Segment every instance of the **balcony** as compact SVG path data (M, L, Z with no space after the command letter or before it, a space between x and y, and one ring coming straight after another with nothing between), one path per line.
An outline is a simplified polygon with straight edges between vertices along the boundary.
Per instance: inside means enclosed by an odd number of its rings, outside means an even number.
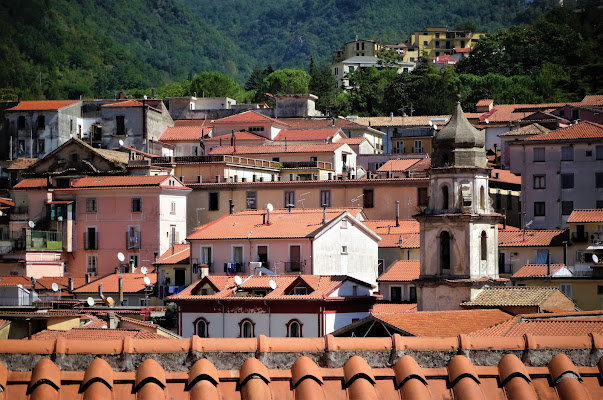
M588 242L589 240L589 236L587 232L581 233L581 234L577 232L574 232L571 234L571 238L573 242L580 243Z
M227 273L235 273L244 272L243 263L237 262L232 262L228 263L224 263L224 272Z
M30 230L26 231L26 235L25 246L27 251L35 250L39 250L62 251L62 233L54 231L36 231Z
M303 161L299 162L281 162L283 169L302 169L315 168L328 170L332 170L332 163L328 162L316 161Z
M126 248L129 250L135 249L136 250L140 250L141 248L141 232L139 231L136 231L132 232L126 232Z
M288 273L297 272L301 272L301 268L302 264L300 261L291 261L289 262L285 262L285 271Z
M204 156L187 156L165 157L156 157L151 160L154 165L185 163L199 163L222 162L240 165L251 166L263 168L268 168L278 170L280 167L280 163L272 161L227 155L208 155Z

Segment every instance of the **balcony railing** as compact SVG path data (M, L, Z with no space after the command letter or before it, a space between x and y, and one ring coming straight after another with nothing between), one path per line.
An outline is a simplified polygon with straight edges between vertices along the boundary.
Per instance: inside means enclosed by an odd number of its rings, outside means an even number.
M248 166L252 166L265 168L278 169L280 168L280 163L272 161L227 155L208 155L204 156L187 156L165 157L154 157L151 162L155 164L194 163L223 162Z
M586 242L589 240L589 236L587 232L585 232L582 234L578 234L577 232L573 232L571 236L573 242Z
M284 168L292 169L297 169L314 168L332 170L332 163L328 162L316 161L302 161L300 162L281 162L283 170Z
M243 264L238 262L232 262L228 263L224 263L224 272L229 273L234 273L243 272Z
M288 272L301 272L301 267L302 263L298 261L292 261L288 262L285 262L285 271Z
M47 250L62 251L62 233L54 231L36 231L30 230L26 232L26 250Z
M140 249L141 247L141 232L137 231L135 232L126 232L126 245L127 249Z

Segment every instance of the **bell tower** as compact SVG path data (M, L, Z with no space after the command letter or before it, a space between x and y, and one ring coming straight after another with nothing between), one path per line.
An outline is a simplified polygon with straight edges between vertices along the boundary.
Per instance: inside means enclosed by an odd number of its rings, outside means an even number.
M459 103L448 124L434 136L431 166L429 170L430 183L428 207L415 217L420 223L421 257L420 276L416 283L419 311L460 309L460 302L471 300L479 290L486 285L499 284L498 277L498 226L501 216L493 211L489 195L489 175L485 147L485 135L469 123Z

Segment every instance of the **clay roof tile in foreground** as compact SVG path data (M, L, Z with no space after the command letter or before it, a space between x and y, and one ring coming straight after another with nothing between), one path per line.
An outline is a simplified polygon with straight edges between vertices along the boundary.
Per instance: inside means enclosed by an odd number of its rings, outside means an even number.
M193 399L312 399L509 399L598 399L603 397L602 360L603 335L594 333L590 335L556 337L529 335L497 339L462 336L438 339L395 336L388 338L285 338L215 339L194 337L190 339L158 340L125 339L119 340L94 340L82 346L72 339L38 341L0 340L0 384L8 400L106 398L129 400L148 398Z
M390 266L388 270L383 273L377 280L379 282L409 282L415 280L419 278L420 270L420 261L416 260L399 260Z
M567 221L569 223L588 223L603 222L603 209L574 209L571 214Z

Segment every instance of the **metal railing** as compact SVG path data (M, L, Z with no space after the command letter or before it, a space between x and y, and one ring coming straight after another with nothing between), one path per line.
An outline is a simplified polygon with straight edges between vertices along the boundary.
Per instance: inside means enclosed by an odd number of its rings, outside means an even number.
M301 272L301 267L302 263L298 261L291 261L289 262L284 262L285 266L285 271L288 272Z
M26 232L26 242L25 240L27 250L47 250L62 251L62 233L54 231L38 231L30 230Z
M231 163L241 165L275 169L280 169L280 163L273 161L228 155L207 155L205 156L186 156L164 157L156 157L151 160L152 164L163 164L186 163L197 163L222 162Z
M308 168L312 168L325 169L332 170L332 163L328 162L316 161L303 161L299 162L281 162L283 169L287 168L292 169Z
M126 232L126 245L127 249L140 249L141 247L141 234L140 230L135 232Z

